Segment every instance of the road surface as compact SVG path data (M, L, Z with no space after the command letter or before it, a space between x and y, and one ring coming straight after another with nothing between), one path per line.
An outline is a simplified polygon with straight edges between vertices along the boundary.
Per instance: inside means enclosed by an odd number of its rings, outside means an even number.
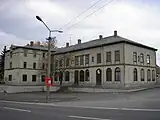
M73 101L56 102L47 104L45 103L36 103L36 104L29 101L30 102L18 101L0 100L0 120L160 120L160 89L155 89L151 90L139 92L127 94L118 94L114 95L114 94L110 95L106 94L84 94L81 100Z

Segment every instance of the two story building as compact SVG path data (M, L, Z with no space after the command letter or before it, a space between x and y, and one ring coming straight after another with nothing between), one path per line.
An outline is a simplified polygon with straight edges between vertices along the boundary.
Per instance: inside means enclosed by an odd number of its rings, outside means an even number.
M23 46L17 46L11 45L10 50L7 50L5 56L5 68L4 79L6 84L13 85L43 85L44 83L44 76L46 75L47 69L48 64L47 63L48 58L46 53L47 53L48 50L47 47L41 46L39 42L38 45L34 45L33 41L31 41L29 45ZM53 52L56 50L54 49L50 50Z
M80 39L78 40L78 44L69 46L69 43L66 43L66 47L57 49L57 52L53 53L53 57L52 63L55 67L54 82L55 84L59 84L60 80L64 82L61 84L66 84L84 86L98 86L106 88L132 87L139 86L155 84L156 82L156 53L157 49L135 42L119 36L117 35L117 31L114 31L114 36L104 37L101 34L98 39L83 43L82 43Z

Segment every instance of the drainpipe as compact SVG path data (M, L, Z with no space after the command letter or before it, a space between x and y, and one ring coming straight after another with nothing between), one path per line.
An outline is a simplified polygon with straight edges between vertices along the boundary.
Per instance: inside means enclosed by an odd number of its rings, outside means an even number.
M124 70L123 76L124 80L123 79L124 85L125 88L125 47L126 41L123 45L123 58Z
M102 54L103 58L102 60L104 61L102 61L103 63L102 62L103 68L102 66L103 74L103 80L102 78L103 82L102 85L104 85L105 81L104 83L105 79L104 81L104 68L105 64L104 60L105 62L104 57L104 47L102 45L103 56Z
M156 59L156 50L154 54L155 56L155 62L154 66L155 70L154 68L155 74L155 80L156 80L155 84L158 84L157 77L156 64L157 66Z

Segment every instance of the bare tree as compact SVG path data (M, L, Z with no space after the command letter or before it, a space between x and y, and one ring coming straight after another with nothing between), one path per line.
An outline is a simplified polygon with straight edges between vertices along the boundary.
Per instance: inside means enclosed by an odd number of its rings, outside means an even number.
M54 60L52 60L54 63L54 71L53 69L54 73L55 78L56 77L58 76L55 76L55 72L58 71L59 75L58 73L60 84L60 86L62 86L63 80L63 78L65 82L66 80L67 76L66 78L67 72L69 72L69 69L73 68L72 67L73 59L71 54L69 53L65 53L67 54L55 55L53 57Z
M5 58L6 46L4 46L4 48L2 52L1 53L0 58L1 56L0 61L0 83L4 83L4 70Z
M40 70L38 72L39 77L43 75L47 76L45 75L47 75L48 61L48 52L45 52L43 51L41 56L39 58L39 66ZM57 48L56 45L57 41L55 37L51 40L51 50ZM44 41L46 42L42 42L41 47L48 47L48 41ZM52 63L51 65L51 74L54 73L52 69L53 67ZM39 42L38 43L39 45Z

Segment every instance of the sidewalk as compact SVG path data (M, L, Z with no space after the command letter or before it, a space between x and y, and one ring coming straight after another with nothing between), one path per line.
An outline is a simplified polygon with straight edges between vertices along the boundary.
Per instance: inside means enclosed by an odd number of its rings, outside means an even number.
M46 101L46 92L34 92L30 93L14 93L10 94L4 93L0 93L0 100L14 101L27 102L40 102L45 103ZM69 101L73 101L78 100L78 97L76 95L72 94L64 94L54 93L50 93L50 98L49 96L50 101L48 102L58 102Z
M160 85L154 85L150 86L141 87L133 88L128 88L114 89L101 88L93 87L68 87L68 91L75 92L80 92L95 93L124 93L135 92L151 89L156 88L160 88Z

